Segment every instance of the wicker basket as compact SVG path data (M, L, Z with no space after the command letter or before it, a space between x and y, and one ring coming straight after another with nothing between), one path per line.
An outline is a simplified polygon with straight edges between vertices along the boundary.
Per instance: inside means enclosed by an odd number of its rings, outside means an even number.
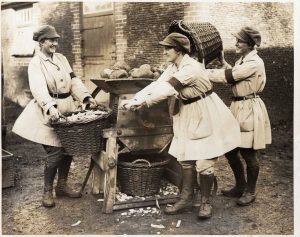
M160 187L160 183L164 170L165 166L169 161L169 159L161 159L155 162L150 162L151 159L137 159L132 162L124 161L118 161L118 180L121 191L126 194L134 196L147 196L152 195L158 193Z
M211 23L205 22L184 22L181 20L174 20L169 27L169 33L176 32L183 34L188 37L191 43L191 55L197 57L199 62L203 62L203 58L206 65L214 59L220 55L220 53L223 49L222 40L219 33L215 27Z
M101 107L100 110L108 112L106 114L102 114L92 119L87 119L83 121L78 121L70 122L67 118L72 115L79 113L80 112L76 112L64 114L66 120L62 122L52 122L52 126L60 139L63 146L69 155L89 155L98 152L103 149L104 144L104 140L102 137L102 130L110 125L109 121L109 117L113 111L107 108Z
M8 151L2 149L2 188L6 188L14 186L14 177L15 173L14 166L14 155Z

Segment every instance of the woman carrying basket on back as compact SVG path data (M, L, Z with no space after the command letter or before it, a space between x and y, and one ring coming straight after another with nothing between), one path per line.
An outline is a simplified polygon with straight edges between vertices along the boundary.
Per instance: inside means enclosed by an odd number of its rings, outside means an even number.
M97 106L96 102L92 97L80 79L76 77L65 56L56 52L59 36L54 27L47 25L43 25L33 34L33 40L39 42L40 49L30 61L28 69L29 86L34 98L30 102L18 118L15 123L12 131L21 136L29 140L42 144L47 154L44 173L44 191L42 203L44 207L53 207L55 204L53 198L53 182L58 170L58 177L56 189L56 196L66 196L72 198L77 198L81 197L81 193L73 191L67 184L67 180L72 160L72 156L66 153L57 135L49 124L50 120L54 120L58 119L60 115L69 112L74 112L77 108L75 100L83 103L93 108Z
M271 127L267 111L264 103L259 95L264 89L266 82L266 76L264 62L258 55L255 46L259 47L261 43L261 35L256 29L249 27L244 27L238 32L233 34L236 38L236 53L241 56L232 68L225 60L223 53L220 59L225 69L214 69L208 70L209 79L213 82L220 83L230 83L233 94L233 100L231 104L230 109L240 125L241 141L241 145L237 148L229 152L225 155L234 174L236 184L232 189L226 190L222 190L223 195L231 197L238 197L237 205L245 206L255 201L256 195L256 187L259 171L259 164L257 156L257 150L261 149L265 149L266 145L271 143ZM245 180L244 168L240 159L239 152L246 163L247 181Z
M162 41L158 43L164 46L164 54L169 62L171 63L158 80L152 83L136 94L132 99L122 101L121 105L126 109L136 110L145 107L149 107L162 101L170 97L176 97L176 102L172 112L173 116L173 128L174 136L168 153L177 158L182 167L182 187L179 201L172 206L165 209L165 214L176 214L192 206L194 198L194 191L196 176L198 171L198 179L201 189L201 203L198 215L200 219L210 218L212 215L211 196L214 182L214 166L218 157L240 145L240 134L238 124L230 111L218 96L212 90L212 85L207 76L203 65L189 56L190 50L190 42L187 37L179 33L171 33Z

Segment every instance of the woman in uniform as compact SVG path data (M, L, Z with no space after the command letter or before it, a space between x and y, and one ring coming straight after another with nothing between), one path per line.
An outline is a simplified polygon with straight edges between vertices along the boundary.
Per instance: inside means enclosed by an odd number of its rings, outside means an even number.
M271 129L268 114L264 103L259 95L264 89L266 82L266 76L264 62L258 55L255 46L259 47L261 43L261 34L256 30L249 27L244 27L238 32L233 34L236 38L236 53L242 57L232 67L226 62L222 53L221 60L224 69L214 69L208 70L209 79L213 82L220 83L227 83L231 85L233 96L233 100L231 104L230 109L240 125L241 139L241 144L238 148L226 153L226 157L233 171L236 183L235 187L229 190L222 190L223 195L231 197L239 197L237 204L242 206L247 205L255 201L256 195L256 185L259 172L259 163L257 157L257 150L266 148L266 144L271 144ZM239 157L239 153L246 162L247 182L245 178L244 167Z
M200 219L210 218L212 215L211 196L214 182L214 166L218 157L240 145L240 139L239 126L230 111L218 96L212 90L212 85L207 76L203 65L189 56L190 50L190 40L185 36L178 33L171 33L162 41L158 43L164 46L164 54L170 64L158 80L152 83L136 94L132 99L122 101L123 108L134 110L142 108L143 106L150 107L155 104L170 97L176 97L176 102L173 111L173 128L174 136L168 153L177 158L182 167L182 187L179 201L172 206L165 209L165 214L176 214L187 208L192 206L193 201L196 176L195 167L198 174L198 182L201 188L201 203L198 215Z
M44 191L42 203L45 207L52 207L55 205L52 192L54 179L58 170L58 177L56 189L56 196L67 196L73 198L81 197L81 194L72 190L67 184L67 180L72 160L72 156L68 155L63 148L57 135L49 124L51 119L56 120L62 114L75 111L77 108L75 100L95 108L97 104L79 78L76 77L65 56L56 52L59 36L54 27L47 25L43 25L33 34L33 40L39 42L40 50L34 56L29 64L28 71L29 85L33 98L18 118L15 123L12 131L21 136L29 140L42 144L47 154L44 173Z

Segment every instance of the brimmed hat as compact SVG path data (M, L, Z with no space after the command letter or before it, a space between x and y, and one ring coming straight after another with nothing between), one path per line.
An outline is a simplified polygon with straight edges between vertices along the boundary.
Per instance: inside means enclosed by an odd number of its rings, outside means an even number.
M43 39L49 39L56 38L60 38L60 35L58 35L54 27L50 25L44 25L40 27L33 33L33 40L38 42L42 40Z
M235 37L241 40L250 44L251 45L257 45L259 47L261 43L261 35L256 29L249 27L243 27L240 31L236 33L232 33Z
M190 53L191 49L190 48L190 42L188 38L184 35L176 32L172 32L174 33L169 34L164 40L159 42L160 45L166 46L177 47L177 48L187 52Z

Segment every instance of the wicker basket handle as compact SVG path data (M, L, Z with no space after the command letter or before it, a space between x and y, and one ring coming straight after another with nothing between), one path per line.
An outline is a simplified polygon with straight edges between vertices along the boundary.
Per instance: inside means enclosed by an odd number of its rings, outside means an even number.
M183 28L182 26L182 22L183 22L181 19L178 23L178 27L183 31L189 33L195 33L193 32Z
M151 167L151 163L148 161L144 159L138 159L132 162L132 164L134 164L138 162L142 162L147 163L149 167Z
M178 26L182 31L187 33L192 37L195 44L195 48L201 53L202 58L202 62L205 66L205 56L203 51L203 47L201 43L201 41L198 36L196 32L193 30L188 30L183 28L182 25L183 21L181 19L178 23Z

